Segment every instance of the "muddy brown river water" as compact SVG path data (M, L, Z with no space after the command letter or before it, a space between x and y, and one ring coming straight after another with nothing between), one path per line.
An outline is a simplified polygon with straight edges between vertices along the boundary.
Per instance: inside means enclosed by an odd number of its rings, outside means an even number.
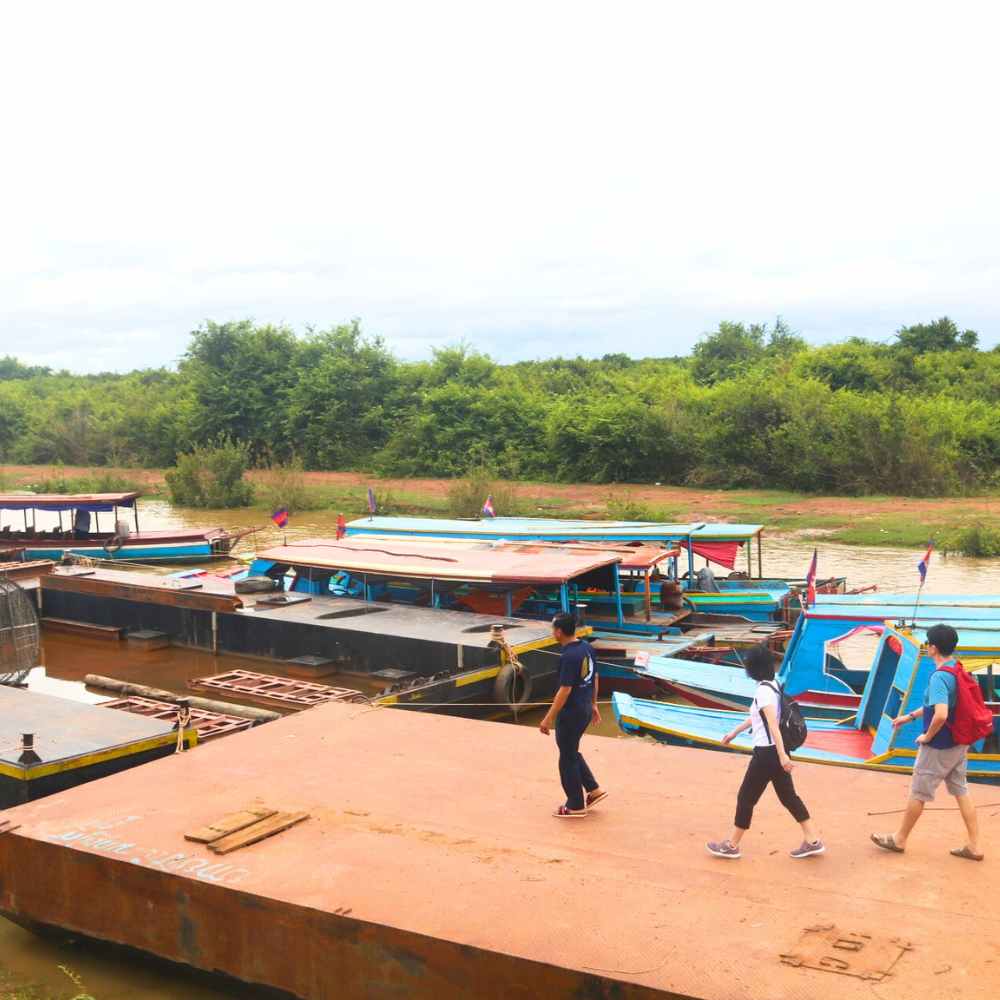
M73 943L46 941L0 919L0 968L19 982L38 984L54 997L69 997L78 992L58 967L63 964L77 973L96 1000L214 1000L249 996L247 988L216 983L131 955L120 954L83 942ZM208 653L176 648L141 652L107 640L45 635L42 667L33 672L28 682L33 689L96 702L107 696L86 690L81 681L87 673L97 673L183 692L189 679L237 666L281 672L280 665L232 656L214 657ZM918 581L916 565L921 553L889 548L853 548L823 543L822 538L764 536L764 574L804 577L814 548L819 550L819 576L846 576L853 587L876 583L881 591L914 592ZM287 539L334 535L337 511L311 512L294 517L287 530L277 531L256 511L195 512L175 509L162 502L147 502L140 515L143 528L204 525L234 527L260 526L261 531L246 541L235 555L247 559L255 549ZM928 578L925 594L1000 594L1000 560L976 560L935 555ZM597 736L619 736L609 709ZM524 712L518 722L536 726L542 710ZM556 784L554 748L539 738L539 752L553 754L553 780ZM351 686L374 690L357 677L343 678Z

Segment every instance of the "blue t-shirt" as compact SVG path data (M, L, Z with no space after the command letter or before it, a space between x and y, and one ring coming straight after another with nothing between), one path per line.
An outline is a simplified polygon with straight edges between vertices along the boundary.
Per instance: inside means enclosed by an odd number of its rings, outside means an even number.
M957 679L946 671L937 668L930 678L924 700L924 722L923 731L927 731L934 714L933 707L939 704L946 704L948 708L948 718L951 722L957 698ZM949 726L944 725L930 742L930 746L939 749L947 749L955 746ZM948 661L949 665L953 665L955 661Z
M593 690L596 671L594 652L590 644L582 640L577 640L562 648L559 673L559 686L572 688L563 710L574 713L584 711L590 712L593 700Z

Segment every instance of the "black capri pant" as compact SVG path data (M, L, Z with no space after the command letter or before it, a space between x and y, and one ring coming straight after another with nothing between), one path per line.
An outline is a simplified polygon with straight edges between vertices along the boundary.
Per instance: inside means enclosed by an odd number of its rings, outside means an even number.
M809 819L809 812L795 790L792 776L781 767L775 746L754 747L752 757L738 794L735 827L747 831L750 827L754 808L768 785L772 783L779 799L797 822L801 823Z

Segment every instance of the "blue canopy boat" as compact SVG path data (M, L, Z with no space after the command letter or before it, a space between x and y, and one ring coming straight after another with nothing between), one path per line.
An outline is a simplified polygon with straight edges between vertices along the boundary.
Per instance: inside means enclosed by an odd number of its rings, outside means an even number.
M795 760L892 772L912 771L921 724L918 720L894 729L892 719L921 707L928 680L935 667L925 650L926 634L924 627L905 627L885 623L857 712L849 722L810 718L807 742L791 755ZM618 724L626 733L648 735L666 743L732 752L751 753L750 734L743 733L729 745L722 745L722 737L742 721L745 713L648 701L617 693L611 697ZM968 669L975 671L996 718L993 735L970 749L969 777L979 781L1000 782L1000 755L997 744L1000 731L1000 704L996 704L992 672L993 660L1000 660L1000 626L961 625L958 655Z
M470 519L449 519L378 516L354 520L345 527L348 537L363 535L476 540L497 540L575 543L651 544L680 549L678 555L684 558L687 568L681 572L676 555L666 567L666 580L681 587L685 606L700 613L737 615L753 621L781 621L787 618L789 598L793 588L788 581L763 578L762 524L692 523L665 523L634 521L606 521L505 517ZM712 580L712 589L699 589L699 576L694 568L696 555L734 570L738 551L745 546L748 570L737 579ZM660 594L663 584L636 574L622 576L626 594L643 595L648 585L653 594ZM753 576L753 541L757 541L757 576Z
M137 561L194 561L228 554L234 544L245 532L232 533L222 528L200 528L146 532L139 531L137 500L140 494L133 492L94 494L43 494L21 493L0 495L0 544L21 549L24 560L61 560L66 554L101 559L125 559ZM51 528L38 528L39 513L48 516ZM109 515L101 527L101 514ZM127 519L118 519L123 512Z
M820 595L816 604L802 611L785 651L779 677L787 694L798 702L807 716L846 720L857 712L869 671L843 662L842 646L859 635L881 636L885 621L902 607L913 610L914 595L884 595L881 606L868 601L851 605L848 598ZM727 665L651 656L648 673L660 690L700 707L733 710L748 710L757 685L740 670ZM968 601L968 606L952 604L938 608L920 607L916 624L927 627L943 619L960 630L1000 628L1000 598L985 596L952 599Z

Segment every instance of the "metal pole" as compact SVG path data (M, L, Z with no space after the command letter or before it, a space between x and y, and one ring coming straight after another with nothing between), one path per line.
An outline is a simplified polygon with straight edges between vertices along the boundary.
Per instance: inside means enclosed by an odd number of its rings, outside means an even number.
M134 521L136 533L138 534L140 530L139 528L138 509L137 500L133 500Z
M623 625L624 620L619 564L615 563L613 567L615 590L617 621L619 626Z
M748 578L752 578L752 539L747 541L747 552Z
M762 543L763 529L758 534L758 575L760 579L763 579L762 561Z
M651 622L651 567L647 567L645 574L645 618L647 622Z
M213 655L218 655L218 612L213 611L211 616L212 632L212 651Z
M512 591L508 590L506 593L506 613L507 617L513 617Z
M565 582L560 585L560 603L562 611L568 613L570 609L569 602L569 593L568 586Z
M435 607L435 583L433 577L430 582L431 587L430 598L430 607L433 608Z

